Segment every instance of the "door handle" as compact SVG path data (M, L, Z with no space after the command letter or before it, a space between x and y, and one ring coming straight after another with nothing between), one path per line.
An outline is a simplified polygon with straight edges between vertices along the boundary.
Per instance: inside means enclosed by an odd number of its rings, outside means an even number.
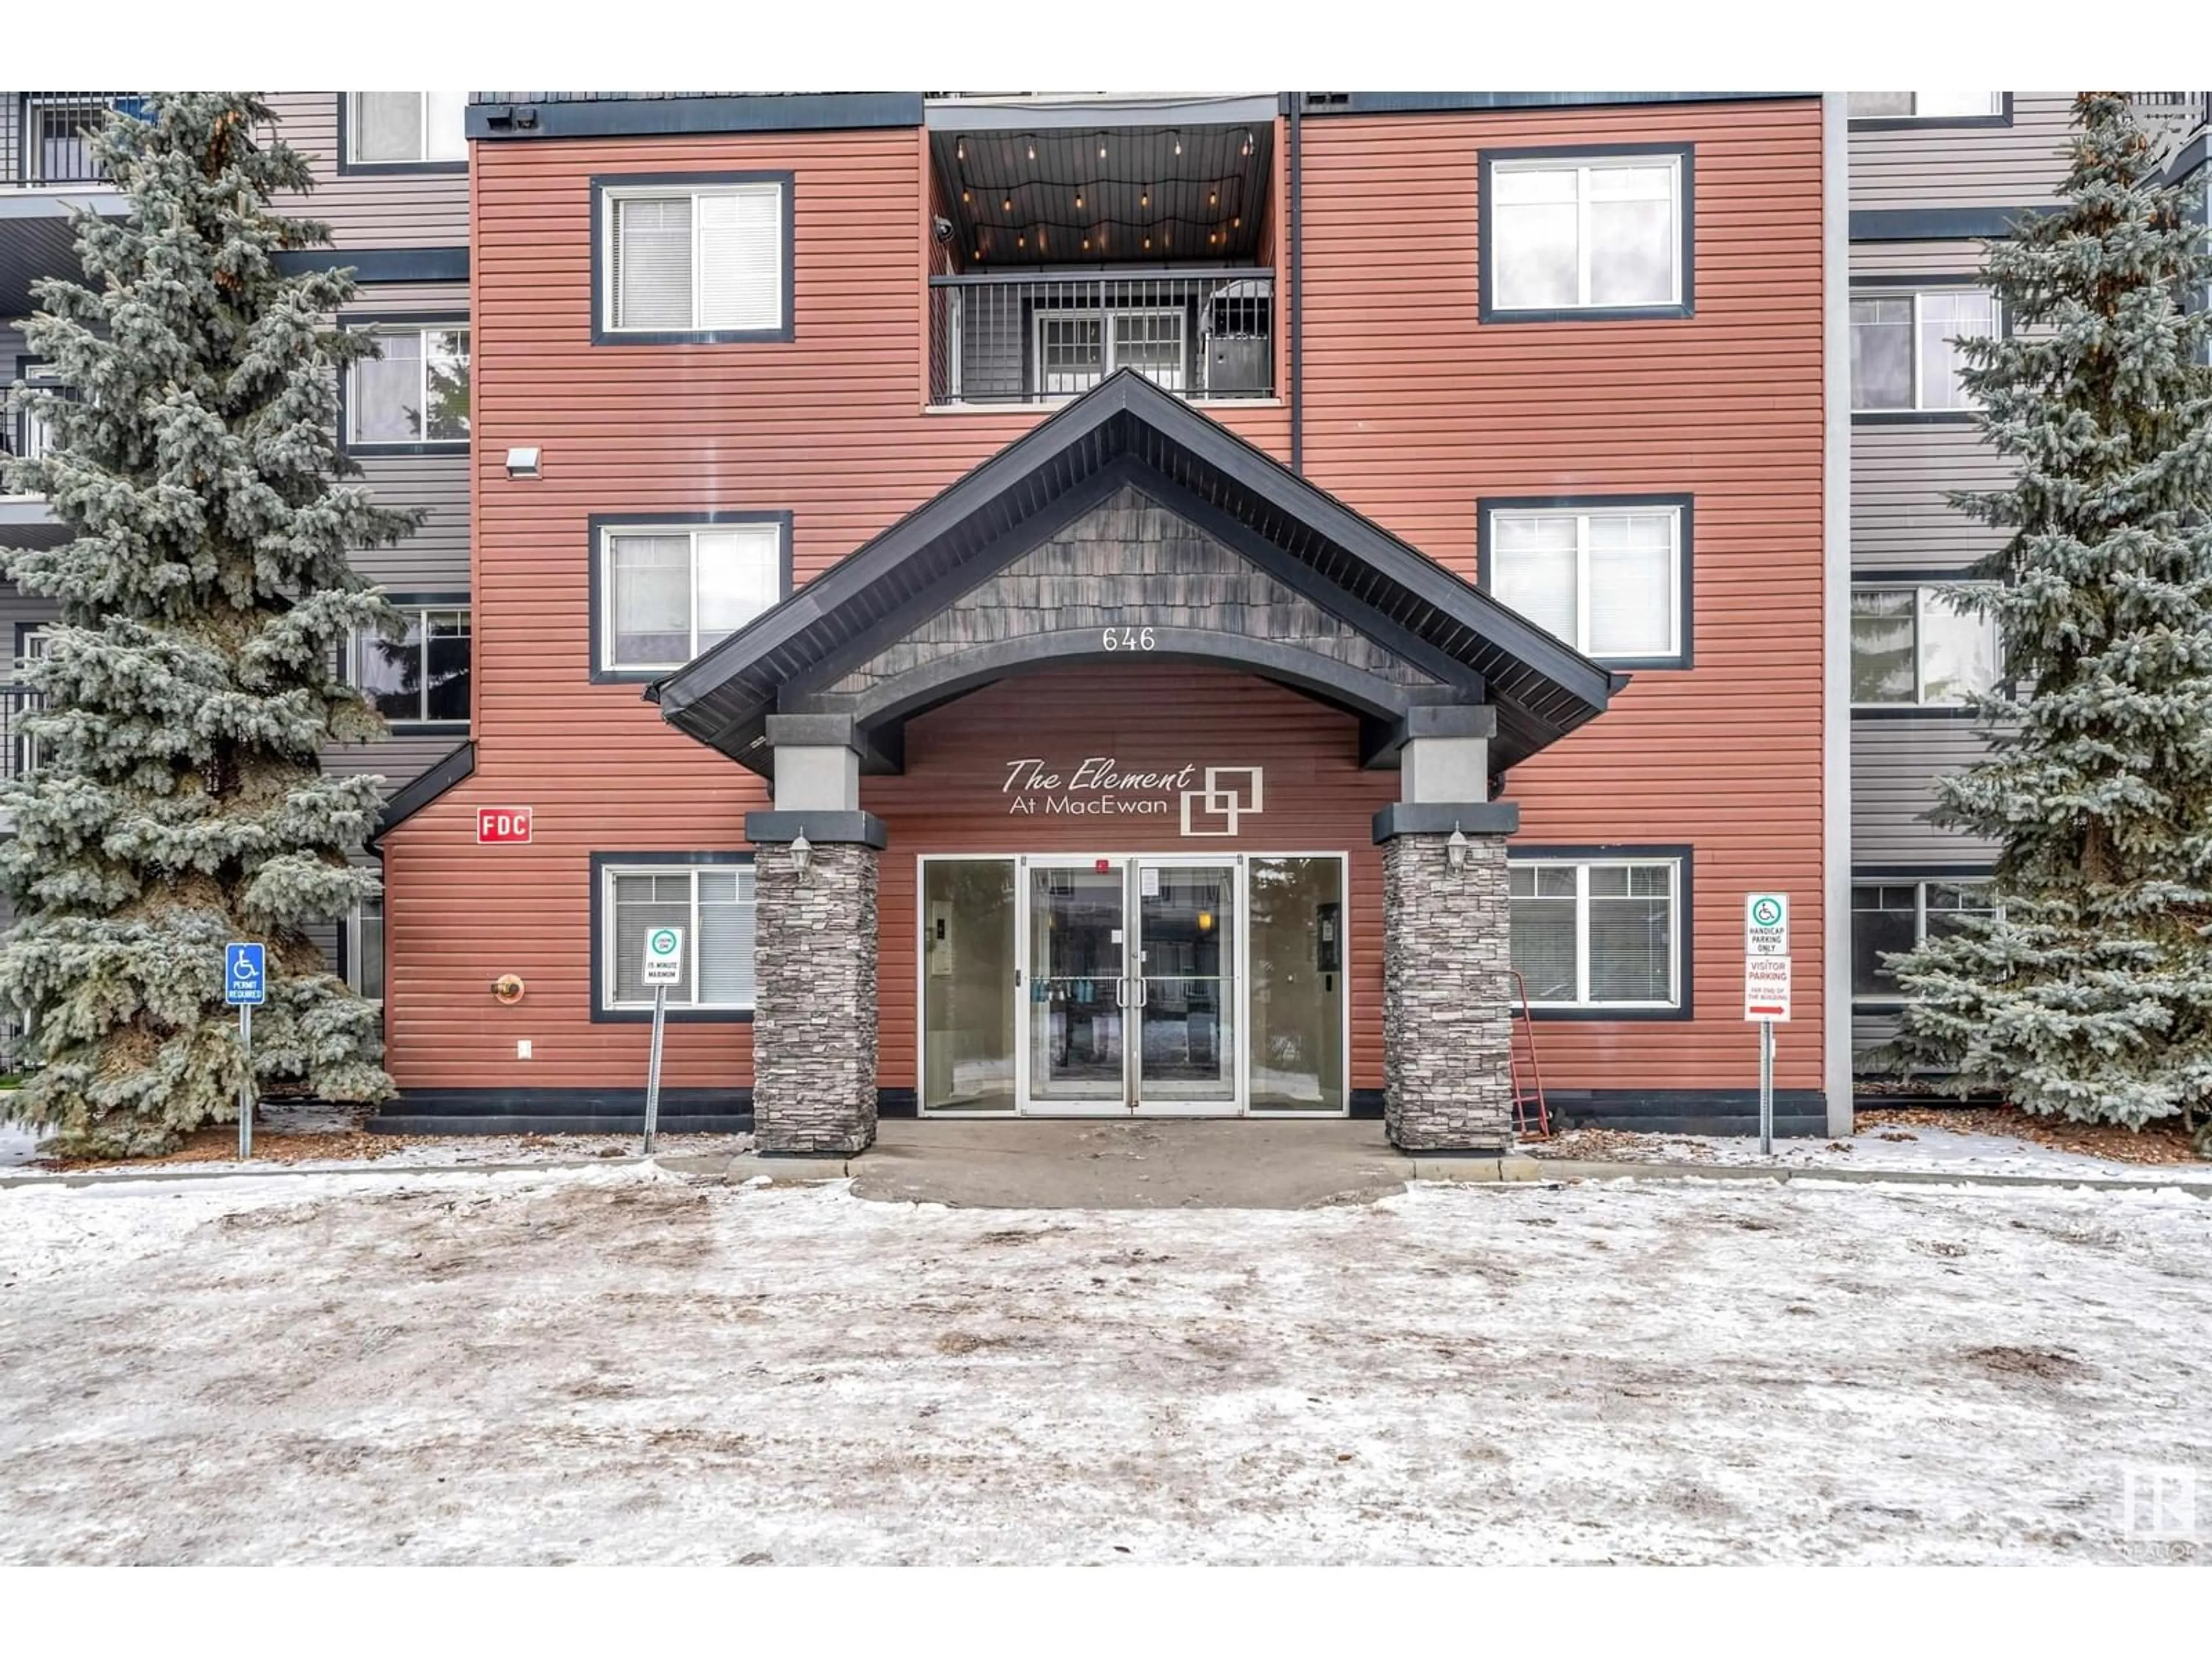
M1143 975L1139 975L1134 978L1138 994L1137 1005L1140 1009L1148 1006L1148 980Z
M1127 982L1126 979L1118 978L1115 981L1116 992L1116 1008L1124 1008L1127 1007Z

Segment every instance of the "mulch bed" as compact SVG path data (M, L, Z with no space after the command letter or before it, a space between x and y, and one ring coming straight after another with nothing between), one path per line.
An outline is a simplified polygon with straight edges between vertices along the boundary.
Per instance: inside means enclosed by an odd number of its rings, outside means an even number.
M2117 1162L2153 1165L2200 1164L2178 1118L2155 1121L2138 1132L2108 1124L2093 1124L2039 1117L2004 1106L1861 1106L1855 1115L1859 1134L1903 1142L1947 1131L2010 1137L2059 1151ZM1664 1147L1686 1162L1712 1156L1708 1147L1680 1137L1587 1127L1561 1131L1547 1140L1524 1141L1522 1150L1537 1157L1649 1162Z

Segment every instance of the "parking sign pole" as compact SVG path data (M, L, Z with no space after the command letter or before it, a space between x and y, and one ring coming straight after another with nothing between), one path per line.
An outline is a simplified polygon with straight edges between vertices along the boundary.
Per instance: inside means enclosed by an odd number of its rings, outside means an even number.
M1762 1019L1759 1024L1760 1035L1759 1092L1759 1137L1761 1156L1771 1156L1774 1116L1773 1078L1775 1047L1774 1022Z
M665 1003L667 988L665 983L655 986L647 1082L643 1124L642 1152L650 1156L654 1152L657 1129L658 1102L661 1069Z
M240 1003L239 1010L240 1037L244 1060L244 1068L240 1085L239 1134L239 1157L241 1161L249 1160L252 1155L252 1112L254 1095L251 1034L252 1003Z

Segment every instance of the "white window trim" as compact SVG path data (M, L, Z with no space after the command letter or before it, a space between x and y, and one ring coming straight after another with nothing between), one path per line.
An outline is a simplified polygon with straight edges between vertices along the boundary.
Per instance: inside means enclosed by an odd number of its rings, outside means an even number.
M1186 313L1176 307L1139 306L1077 308L1040 308L1032 313L1031 396L1076 398L1080 392L1047 393L1044 336L1048 323L1065 321L1099 320L1102 348L1101 368L1094 386L1112 375L1120 367L1116 353L1115 321L1124 318L1139 319L1171 318L1176 322L1177 342L1182 358L1182 386L1174 389L1179 397L1188 391L1191 376L1190 348Z
M1682 306L1684 224L1682 160L1680 154L1652 152L1622 155L1517 159L1503 156L1490 164L1492 179L1505 173L1573 172L1577 176L1577 301L1571 306L1514 306L1493 298L1492 309L1501 315L1556 310L1659 311ZM1594 171L1628 167L1648 168L1663 164L1668 171L1671 214L1669 241L1670 280L1668 298L1631 302L1595 301L1590 298L1592 252L1590 175ZM1491 216L1493 237L1498 234L1498 211L1494 208ZM1491 257L1493 288L1498 264L1494 256Z
M348 93L347 166L359 167L444 166L468 161L468 149L465 129L459 154L453 155L433 155L430 152L429 97L427 91L419 91L416 154L410 158L364 159L359 153L359 141L364 127L360 100L367 94L360 92ZM413 89L392 88L384 90L397 91Z
M473 410L470 416L471 434L456 439L429 437L430 356L425 341L417 354L417 379L422 434L412 439L374 438L359 435L356 427L362 404L358 377L367 360L358 360L348 366L345 446L349 450L370 450L387 447L428 447L462 452L469 447L473 432ZM360 325L360 331L380 337L412 335L422 337L437 332L471 337L471 325L468 321L409 323L397 320ZM468 358L472 363L473 339L469 337Z
M605 673L658 672L681 667L700 653L698 537L765 526L774 529L775 588L781 594L785 586L783 580L785 523L778 518L752 518L722 523L629 523L601 526L599 549L599 591L597 599L601 623L599 672ZM616 659L617 626L614 543L618 538L638 537L686 537L690 547L690 577L689 653L679 662L625 662Z
M1854 699L1850 705L1854 709L1893 709L1922 708L1954 709L1971 708L1972 704L1963 700L1929 701L1926 694L1924 617L1929 599L1936 593L1936 586L1929 584L1875 581L1852 583L1850 595L1875 592L1911 592L1914 596L1912 617L1913 635L1914 695L1911 700L1863 702ZM1991 635L1991 659L1997 662L1999 681L2002 678L2002 663L1998 659L1996 619L1989 617L1975 617ZM1991 586L1995 584L1960 582L1956 586Z
M1922 94L1915 90L1907 94L1916 100L1914 110L1909 114L1848 115L1847 118L1853 123L1899 121L1911 121L1937 124L2000 119L2004 113L2004 93L2000 90L1989 93L1991 107L1970 116L1954 112L1923 113L1917 108L1917 100Z
M1909 405L1865 405L1858 403L1859 389L1855 381L1851 388L1851 414L1925 414L1972 416L1981 407L1968 393L1969 401L1961 404L1931 407L1926 404L1925 367L1922 346L1921 302L1928 297L1978 294L1990 300L1991 339L2002 333L2002 307L1991 290L1972 284L1940 284L1916 289L1859 289L1850 292L1848 301L1907 299L1911 302L1911 318L1909 326L1911 343L1912 400ZM1856 326L1850 321L1847 305L1846 328Z
M602 961L600 970L599 1006L605 1012L650 1012L653 1005L650 997L628 1001L617 1000L619 975L617 954L620 931L617 909L616 879L618 876L664 878L682 873L690 880L689 916L685 925L686 954L685 978L694 993L692 1000L679 1003L671 994L668 1009L710 1012L751 1012L757 1007L757 984L752 999L744 1001L704 1002L698 1000L700 941L698 874L750 868L742 864L706 863L608 864L602 866L601 911ZM757 876L752 900L757 924Z
M779 179L753 179L720 185L605 185L601 187L602 293L599 297L602 332L611 336L678 334L773 334L787 327L790 308L791 250L783 244L791 233L785 196L787 186ZM699 308L705 285L702 280L701 218L696 204L701 198L758 192L774 192L776 207L777 302L774 317L765 321L708 325L700 321ZM665 324L618 325L616 321L617 202L687 198L694 203L690 227L690 324L679 329Z
M349 909L346 919L346 984L357 995L362 995L362 902L357 899ZM386 900L380 896L375 902L380 908L380 928L388 925L382 913ZM390 958L387 937L384 955L387 992ZM384 996L366 999L380 1008L384 1006Z
M1501 518L1573 518L1577 522L1575 590L1576 638L1567 642L1595 660L1628 663L1683 657L1682 627L1683 549L1681 507L1672 502L1662 504L1548 508L1489 507L1488 544L1492 567L1489 580L1493 592L1500 586L1496 567L1499 559L1497 522ZM1662 652L1643 653L1599 653L1589 647L1591 611L1590 519L1665 513L1669 522L1668 612L1668 646Z
M1576 872L1576 907L1577 998L1572 1000L1529 1000L1531 1010L1618 1010L1626 1012L1660 1012L1679 1010L1681 1005L1685 936L1682 908L1682 858L1675 857L1566 859L1514 859L1509 856L1509 875L1516 868L1546 869L1572 868ZM1590 996L1591 962L1589 945L1590 891L1589 872L1598 867L1613 868L1664 867L1669 871L1668 925L1671 950L1669 976L1674 995L1663 1000L1595 1000ZM1511 899L1508 899L1509 929Z
M1934 885L1994 887L1994 878L1986 876L1974 877L1942 876L1863 878L1853 876L1851 887L1887 887L1910 885L1915 889L1913 949L1917 950L1927 941L1928 890ZM1850 994L1854 1004L1890 1006L1911 1000L1897 992L1861 992L1854 987ZM1892 914L1885 911L1863 912L1854 901L1850 909L1853 920L1861 914ZM2002 907L1992 904L1983 913L2001 915ZM1856 959L1856 942L1853 939L1852 956Z
M464 731L471 724L469 717L453 719L429 716L427 712L428 693L428 616L439 613L460 613L469 618L471 682L473 675L473 602L462 600L449 603L408 602L393 605L392 609L416 621L418 626L417 647L422 659L417 690L418 708L423 711L413 716L385 716L388 721L408 726L431 726L451 731ZM350 683L367 696L364 685L365 654L373 640L382 637L357 630L353 637Z

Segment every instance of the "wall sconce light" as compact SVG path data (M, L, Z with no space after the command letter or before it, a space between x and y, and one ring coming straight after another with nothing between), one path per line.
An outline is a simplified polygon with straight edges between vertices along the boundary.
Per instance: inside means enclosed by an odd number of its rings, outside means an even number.
M519 975L510 973L501 975L491 983L490 989L496 1000L504 1006L514 1006L522 1000L526 993L525 981Z
M1446 844L1447 858L1449 867L1455 874L1463 872L1468 861L1471 843L1456 822L1454 830Z
M541 477L541 450L538 446L510 447L506 453L505 466L509 479L538 478Z
M802 830L790 844L790 854L795 878L802 884L808 881L813 848Z

